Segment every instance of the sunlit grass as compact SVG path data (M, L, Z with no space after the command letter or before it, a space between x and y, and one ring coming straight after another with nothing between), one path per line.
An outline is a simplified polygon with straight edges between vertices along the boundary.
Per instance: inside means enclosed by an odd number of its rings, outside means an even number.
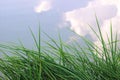
M60 35L57 37L59 37L59 41L57 41L52 38L48 35L46 33L46 35L50 40L52 42L45 42L47 46L46 47L42 47L41 43L40 30L39 28L38 34L38 40L35 39L37 39L31 29L30 30L36 46L36 50L29 49L23 46L22 42L20 46L12 45L5 45L1 44L0 47L0 53L3 54L4 54L4 56L0 58L0 73L1 71L0 79L3 80L120 80L120 50L117 45L118 45L117 33L115 39L113 38L112 25L109 27L111 27L110 31L111 33L110 35L112 36L108 36L108 39L107 44L105 41L102 35L102 33L97 18L96 19L99 33L96 33L94 29L91 27L90 26L91 29L95 34L98 38L100 42L102 45L100 48L91 41L81 36L79 37L84 41L86 46L81 46L78 42L74 42L71 44L64 43ZM12 55L8 55L8 53L10 54Z

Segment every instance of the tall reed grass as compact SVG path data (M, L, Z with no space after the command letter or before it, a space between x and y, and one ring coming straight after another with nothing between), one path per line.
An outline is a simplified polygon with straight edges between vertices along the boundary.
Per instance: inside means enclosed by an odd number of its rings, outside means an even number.
M42 47L41 42L41 37L40 30L39 28L38 35L38 41L37 39L32 31L33 30L30 30L36 46L37 50L34 50L26 48L21 42L21 45L20 46L14 45L8 45L0 44L0 53L3 54L4 54L4 56L0 58L0 73L1 71L0 79L3 80L120 80L120 50L117 45L118 45L118 41L117 36L116 34L115 40L113 37L112 26L111 24L111 35L108 39L109 44L105 42L104 38L103 38L99 23L98 22L97 17L96 19L97 24L99 32L100 33L95 32L95 31L91 26L91 29L95 34L98 38L102 45L102 47L101 48L96 45L91 41L85 38L80 36L80 38L82 38L85 43L86 46L85 47L81 46L82 45L77 42L72 43L74 44L66 44L61 38L59 34L59 41L56 41L48 35L46 33L46 35L50 40L52 42L45 42L47 46L48 47ZM102 55L101 57L98 55L96 54L100 54Z

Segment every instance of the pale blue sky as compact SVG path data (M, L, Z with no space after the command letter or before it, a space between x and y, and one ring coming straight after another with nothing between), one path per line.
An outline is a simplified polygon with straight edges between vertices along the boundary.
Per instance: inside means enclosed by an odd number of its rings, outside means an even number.
M74 35L67 32L70 32L66 30L66 27L71 29L75 31L76 33L81 35L86 36L90 35L93 39L94 38L93 34L88 30L85 24L82 24L85 22L86 24L89 23L92 25L96 24L95 23L94 18L94 12L96 12L103 26L105 26L108 22L109 20L113 19L113 22L115 26L116 24L115 30L118 30L118 27L115 22L117 19L119 23L119 21L120 13L118 3L120 3L120 0L114 0L116 1L111 0L107 1L109 0L103 1L105 0L1 0L0 3L0 42L11 42L18 41L16 40L20 39L27 44L29 44L31 43L31 39L28 27L29 25L35 33L37 33L38 23L40 20L40 24L43 31L51 35L54 35L58 33L58 28L60 32L64 39L68 35L70 40L71 39L70 36L74 37ZM45 1L50 2L50 6L51 8L45 11L39 12L39 13L35 11L35 8L39 6L40 6L43 1ZM107 27L101 27L102 29L107 31L106 28Z
M52 3L53 8L51 10L44 12L40 13L36 13L34 10L34 7L38 5L41 2L39 1L44 1L42 0L1 0L0 3L0 42L6 42L17 41L19 39L29 42L31 42L30 34L29 31L28 26L30 26L34 32L37 32L38 24L39 20L41 25L41 26L43 30L44 31L49 34L52 35L57 34L58 24L62 24L63 20L63 13L69 11L73 10L74 9L86 6L89 0L75 0L77 1L71 0L57 0L53 1L53 5ZM62 36L68 35L68 34L64 29L59 31L63 31L65 35Z

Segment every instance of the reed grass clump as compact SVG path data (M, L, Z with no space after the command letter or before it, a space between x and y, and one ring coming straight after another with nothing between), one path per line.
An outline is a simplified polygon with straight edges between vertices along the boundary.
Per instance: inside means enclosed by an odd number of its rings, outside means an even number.
M102 45L102 47L100 48L95 44L91 41L85 38L80 36L80 38L82 38L85 43L86 46L85 47L80 45L78 42L74 42L73 44L68 44L62 41L62 40L59 34L59 41L56 41L48 35L46 34L48 38L49 38L51 42L45 42L47 46L46 47L42 47L41 42L40 31L39 29L38 41L35 37L32 31L30 30L36 46L36 50L26 48L21 42L21 45L20 46L12 45L8 45L0 44L0 53L4 55L4 56L0 58L0 79L3 80L120 80L120 50L118 47L118 43L117 34L114 40L113 36L112 27L111 28L111 35L108 39L109 44L105 41L102 35L99 24L97 18L96 19L99 33L96 33L92 27L91 28L99 40ZM102 56L97 55L97 54L101 54Z

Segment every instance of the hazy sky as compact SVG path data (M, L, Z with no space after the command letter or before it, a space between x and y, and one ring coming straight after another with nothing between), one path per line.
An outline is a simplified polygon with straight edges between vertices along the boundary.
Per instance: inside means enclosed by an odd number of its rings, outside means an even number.
M78 34L83 36L87 36L87 35L91 36L91 38L97 42L96 38L95 37L89 28L87 24L88 24L92 25L94 29L96 29L95 16L94 18L95 12L101 24L101 28L103 32L104 37L106 38L105 34L106 34L107 31L109 34L109 24L111 20L113 24L113 32L118 31L118 34L120 34L120 29L119 25L120 21L120 8L119 3L120 5L120 0L0 0L0 42L3 42L16 41L19 39L24 40L28 45L31 41L31 39L28 27L30 26L35 33L37 33L38 25L39 21L43 31L51 35L53 35L57 33L59 29L62 34L63 38L64 38L69 35L69 34L66 29L66 28L70 28L70 29L75 31ZM73 41L71 40L75 40L78 38L74 35L70 35L69 38L68 42Z

